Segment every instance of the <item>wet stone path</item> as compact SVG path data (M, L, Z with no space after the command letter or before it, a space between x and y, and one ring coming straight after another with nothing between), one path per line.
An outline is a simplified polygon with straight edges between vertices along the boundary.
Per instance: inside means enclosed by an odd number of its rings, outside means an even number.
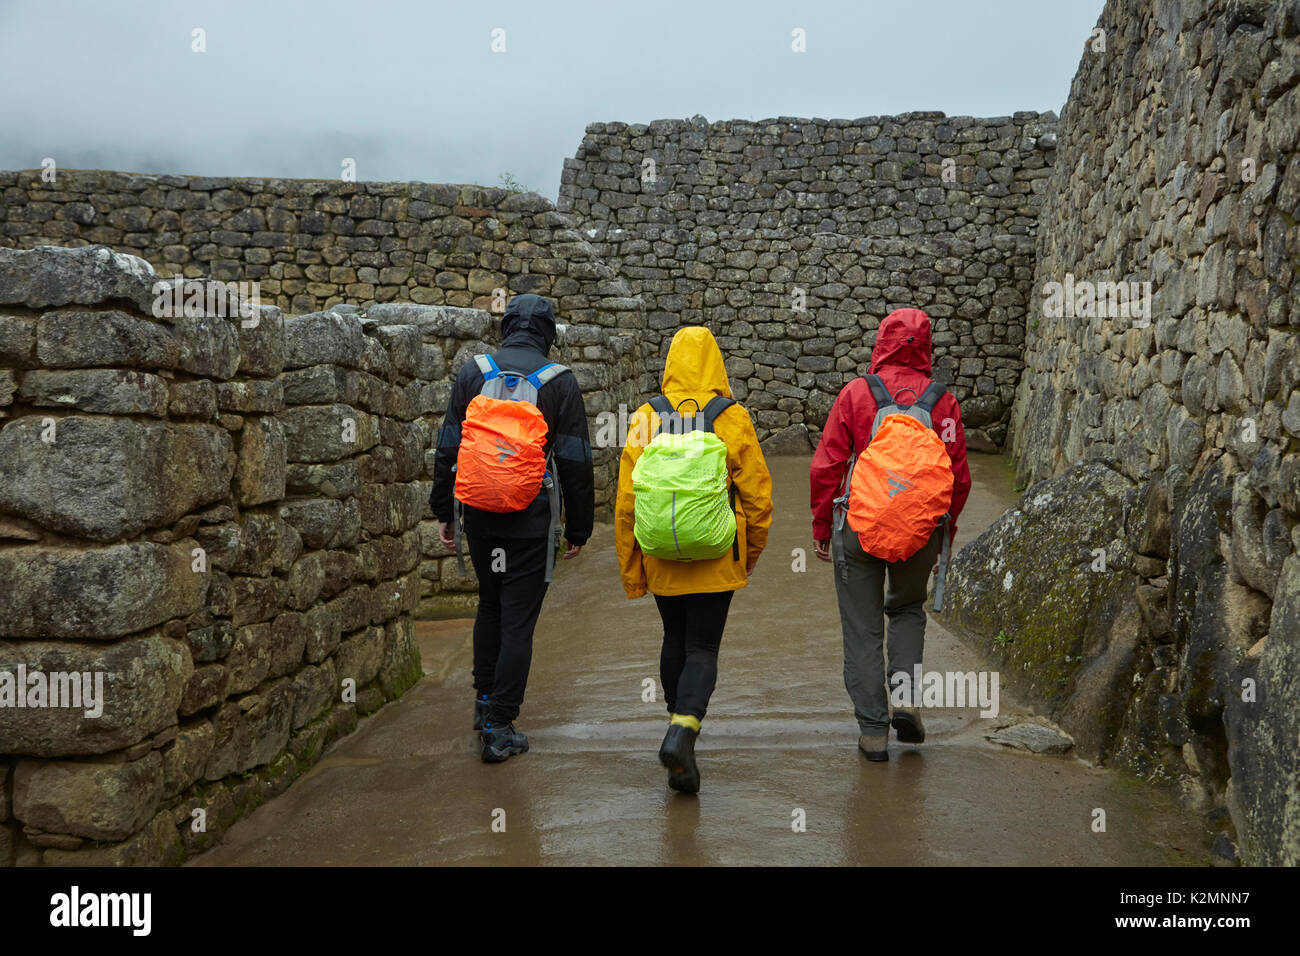
M996 725L973 708L926 711L927 743L914 747L891 740L891 761L870 765L856 750L857 730L842 679L841 642L831 569L812 555L807 509L807 458L772 458L777 520L750 587L737 594L723 639L718 684L697 750L703 781L698 798L670 792L655 753L667 723L662 699L643 701L643 681L656 678L660 631L652 598L627 601L620 588L611 530L601 526L578 561L563 563L539 621L528 695L517 727L529 735L532 751L498 766L480 763L472 729L470 621L423 622L418 629L426 678L333 748L285 793L231 828L223 842L190 865L697 864L1083 865L1196 864L1208 859L1200 825L1161 790L1066 756L1035 755L998 746L983 737ZM1005 459L972 455L974 489L959 527L959 547L1015 502ZM925 670L981 671L988 665L931 619L927 631ZM1026 713L1001 681L1001 714ZM794 548L806 549L806 571L792 570ZM1093 832L1094 809L1106 811L1106 833Z

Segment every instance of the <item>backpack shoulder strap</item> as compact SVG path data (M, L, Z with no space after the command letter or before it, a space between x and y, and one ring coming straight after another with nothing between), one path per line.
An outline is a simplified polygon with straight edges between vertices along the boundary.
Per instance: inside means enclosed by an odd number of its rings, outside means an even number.
M568 367L555 363L549 363L527 376L528 381L536 388L540 390L542 386L567 371Z
M663 395L656 395L649 400L649 404L659 418L659 425L655 435L663 433L666 424L677 414L669 398Z
M479 354L474 357L475 362L482 373L486 382L495 378L500 374L500 370L492 356L487 354Z
M937 403L947 391L946 387L943 384L933 380L930 385L926 388L917 400L915 404L920 408L924 410L927 414L932 413Z
M863 377L867 382L878 409L888 405L894 404L893 397L888 390L880 377L874 374L865 374Z
M728 408L736 404L735 399L722 396L714 396L698 414L703 425L704 431L714 432L714 423L718 416Z

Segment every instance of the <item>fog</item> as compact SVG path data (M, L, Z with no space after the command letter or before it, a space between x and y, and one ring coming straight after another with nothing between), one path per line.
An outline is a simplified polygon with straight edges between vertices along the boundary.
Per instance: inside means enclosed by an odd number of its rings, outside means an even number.
M312 0L121 0L114 2L0 0L0 169L29 169L51 156L60 167L224 175L338 178L345 158L355 160L358 179L500 184L503 175L554 199L564 158L573 156L589 122L645 123L658 118L759 119L781 116L843 118L938 109L952 115L1006 115L1019 110L1060 110L1103 0L930 0L918 2L752 0L748 2L527 3ZM806 53L792 51L794 30L804 30Z

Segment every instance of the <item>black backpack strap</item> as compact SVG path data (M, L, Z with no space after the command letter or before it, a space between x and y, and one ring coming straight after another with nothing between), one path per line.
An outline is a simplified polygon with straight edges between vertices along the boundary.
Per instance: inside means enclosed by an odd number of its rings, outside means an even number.
M932 413L939 400L946 394L947 390L945 386L941 383L934 381L926 388L917 400L915 404L922 409L928 414Z
M675 410L670 400L666 396L658 395L651 398L649 401L651 408L656 412L660 419L659 427L656 434L662 433L665 425L675 414Z
M732 398L721 396L713 396L699 413L700 418L704 431L714 432L714 422L721 413L737 402Z
M878 409L887 405L894 404L893 397L888 390L879 376L872 374L867 374L862 377L867 381Z

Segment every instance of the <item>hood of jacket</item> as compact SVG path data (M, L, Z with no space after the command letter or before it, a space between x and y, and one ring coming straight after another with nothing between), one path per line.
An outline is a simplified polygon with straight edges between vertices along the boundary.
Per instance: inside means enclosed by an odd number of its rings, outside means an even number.
M663 394L676 406L688 398L695 398L703 405L713 396L731 397L731 391L722 353L711 331L703 326L688 326L679 330L673 338L666 358L662 381ZM689 404L680 411L684 413L695 413Z
M874 375L887 366L912 368L928 377L932 377L931 339L931 325L927 314L918 309L906 308L892 311L880 324L872 354L869 372Z
M557 323L553 305L547 298L534 294L524 294L515 297L509 302L501 324L502 347L527 345L537 348L544 354L548 352L556 337Z

